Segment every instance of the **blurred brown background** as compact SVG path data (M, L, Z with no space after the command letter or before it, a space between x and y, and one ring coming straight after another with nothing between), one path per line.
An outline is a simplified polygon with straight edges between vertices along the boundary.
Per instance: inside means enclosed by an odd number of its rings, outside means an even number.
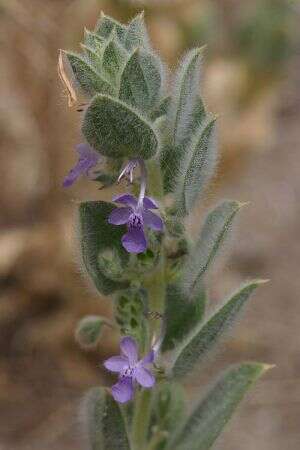
M77 411L81 396L88 387L108 381L99 366L102 359L113 351L115 344L107 331L97 352L84 353L74 341L73 332L77 320L85 314L110 313L110 305L88 289L77 265L75 221L76 203L81 199L101 198L101 194L92 184L82 180L67 192L61 189L62 178L74 162L73 146L80 140L78 112L69 109L57 76L56 63L59 48L76 49L84 27L93 28L101 9L123 21L144 8L146 17L155 46L171 66L175 65L181 53L191 46L208 44L206 63L203 76L203 94L209 108L219 115L220 147L221 154L218 175L210 190L205 204L201 203L188 225L197 232L205 209L223 197L252 202L242 213L234 238L210 278L211 296L213 305L245 279L258 276L271 279L271 283L260 289L248 310L214 362L203 375L206 381L229 362L254 359L277 365L264 378L244 403L216 448L227 450L296 450L300 448L300 348L299 205L300 183L300 73L299 2L278 0L158 0L149 1L103 0L0 0L1 55L0 112L1 143L0 168L1 180L0 205L0 450L77 450L85 448ZM201 389L201 378L191 381L193 392Z

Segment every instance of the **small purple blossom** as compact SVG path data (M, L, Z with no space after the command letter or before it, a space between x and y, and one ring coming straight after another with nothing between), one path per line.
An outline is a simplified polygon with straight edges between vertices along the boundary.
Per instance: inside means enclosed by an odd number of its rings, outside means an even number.
M113 385L111 390L113 398L120 403L125 403L133 398L134 391L134 387L136 383L140 384L143 388L150 388L154 386L155 382L155 378L149 369L149 365L153 363L154 359L154 351L152 350L142 359L138 361L138 349L135 340L131 337L124 337L121 341L120 345L121 355L111 357L104 362L104 365L106 369L112 372L119 373L119 381L114 385Z
M69 187L82 175L90 176L90 171L93 167L97 165L97 164L102 156L92 148L86 143L82 143L75 146L75 148L78 154L79 158L75 166L69 171L68 175L64 178L63 187Z
M126 205L126 206L117 208L112 211L108 219L108 223L116 225L122 225L127 224L128 232L122 236L122 246L130 253L143 253L147 247L147 240L145 234L144 227L146 226L156 231L163 231L163 223L162 219L151 211L151 209L158 209L158 206L154 200L146 196L142 198L142 202L138 201L132 194L122 194L113 198L114 202Z

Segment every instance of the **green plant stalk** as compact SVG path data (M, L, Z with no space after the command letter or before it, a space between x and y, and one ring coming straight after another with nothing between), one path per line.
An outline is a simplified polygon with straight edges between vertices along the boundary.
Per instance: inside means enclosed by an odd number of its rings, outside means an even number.
M159 263L157 269L147 277L145 277L144 286L147 289L149 298L149 306L150 310L163 314L165 310L165 265L164 248L161 244L161 254ZM163 189L163 184L161 172L158 162L154 160L147 161L148 181L148 191L151 196L159 200L163 199L164 194ZM156 321L153 331L159 333L160 321Z
M133 419L132 424L132 442L134 450L142 450L146 444L151 415L152 390L143 389L137 393L135 402ZM148 290L149 306L150 311L154 311L163 314L165 307L165 267L164 254L162 245L160 260L158 267L154 272L143 280L143 286ZM148 181L148 189L150 196L159 199L163 199L163 188L161 172L158 163L154 161L147 161ZM161 330L161 320L154 320L151 324L151 333L152 337L158 338Z
M132 423L132 434L131 439L133 450L141 450L144 448L147 438L149 427L151 415L152 390L148 389L142 389L137 393L135 401L133 418Z
M155 450L157 449L159 444L167 437L168 433L160 430L161 431L159 431L153 435L149 442L149 443L146 448L146 450Z

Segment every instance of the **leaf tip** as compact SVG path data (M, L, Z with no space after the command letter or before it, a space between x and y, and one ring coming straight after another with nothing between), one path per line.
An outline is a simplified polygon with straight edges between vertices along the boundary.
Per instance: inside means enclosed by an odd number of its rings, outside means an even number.
M262 371L265 372L272 369L277 367L276 364L262 364Z
M270 280L271 279L259 279L255 281L255 284L259 285L268 283Z

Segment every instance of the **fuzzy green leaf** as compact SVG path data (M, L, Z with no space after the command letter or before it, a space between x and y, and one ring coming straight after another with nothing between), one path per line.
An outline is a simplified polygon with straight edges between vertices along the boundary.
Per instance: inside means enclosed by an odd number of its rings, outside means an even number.
M172 349L177 345L181 343L191 331L194 328L200 323L204 316L206 301L206 295L204 287L201 287L194 296L193 298L187 298L182 291L182 288L177 284L172 284L167 286L166 297L166 309L165 314L166 332L162 346L162 351L167 351Z
M72 69L75 79L84 93L90 96L100 93L113 94L113 89L111 85L104 79L100 75L91 64L87 61L81 56L71 52L64 52L65 55Z
M132 19L132 20L128 25L125 35L124 40L124 45L129 51L133 50L138 47L142 47L148 49L150 45L149 43L149 39L144 19L144 13L142 12Z
M83 318L79 322L75 332L75 337L80 346L85 349L94 348L98 343L102 333L103 326L107 322L106 319L100 316L91 315Z
M89 391L84 400L82 411L82 415L85 421L88 436L89 450L130 450L130 446L125 425L120 408L117 402L114 401L111 395L107 392L105 388L94 388Z
M108 16L107 16L102 12L101 11L101 16L99 20L96 25L94 32L102 38L106 39L110 36L112 31L115 30L120 41L124 41L124 38L126 33L127 27L116 20Z
M209 450L212 446L231 417L240 402L251 387L263 373L271 367L258 363L242 363L227 370L215 385L194 410L183 427L177 434L175 438L169 441L168 450Z
M190 213L199 195L212 175L216 164L217 156L217 152L215 138L215 118L211 118L198 131L193 137L191 142L181 162L179 170L179 175L177 179L177 187L175 193L175 202L178 215L184 216Z
M134 158L139 157L145 159L151 158L156 153L158 145L158 139L151 125L130 107L121 101L104 95L97 95L92 100L86 112L83 123L82 130L85 137L90 145L101 153L112 158L124 157L129 158Z
M92 49L96 52L98 53L102 50L105 40L95 33L85 29L84 32L84 45Z
M154 55L151 54L140 48L137 48L132 54L123 70L121 78L119 94L119 98L142 112L146 113L153 109L159 100L162 79L158 62Z
M151 120L154 121L162 116L166 115L168 111L170 105L171 99L168 95L167 97L163 98L151 114Z
M102 71L102 63L101 54L94 49L94 48L84 44L81 44L81 48L83 49L85 56L85 61L94 68L97 73L101 73Z
M124 274L124 269L128 260L128 254L123 248L121 244L121 237L126 231L126 226L113 226L108 223L108 216L114 208L112 204L100 201L81 202L79 209L80 229L80 242L83 262L88 274L90 276L99 292L105 295L109 294L116 290L126 288L128 284L127 280L121 281Z
M185 136L180 144L176 145L172 140L171 130L167 127L165 127L165 138L160 157L164 183L164 189L166 193L175 191L177 186L177 181L182 175L180 171L182 162L186 156L186 149L190 146L191 141L195 134L205 122L206 116L205 108L201 98L199 96L195 96L193 108L191 114L186 119L186 129ZM166 106L166 112L168 112L171 106L170 101Z
M189 128L189 120L196 104L199 92L200 74L200 65L203 55L204 47L191 50L187 54L183 59L178 70L174 86L171 106L170 107L170 127L172 131L173 138L173 142L175 146L179 145L183 142L190 131Z
M118 81L121 70L123 67L128 56L126 51L121 45L118 40L116 35L113 33L111 37L107 43L103 52L103 58L102 65L103 63L103 68L115 85Z
M265 282L264 280L256 280L244 286L231 297L217 312L212 315L210 319L195 332L185 343L177 357L173 367L173 374L175 378L180 378L188 374L195 366L195 365L200 363L207 354L218 342L228 328L237 317L238 314L249 298L250 294L261 284Z
M224 201L209 213L206 219L199 238L191 252L186 264L184 283L185 289L187 292L191 292L212 263L225 240L230 230L233 220L240 209L244 204L236 201Z

